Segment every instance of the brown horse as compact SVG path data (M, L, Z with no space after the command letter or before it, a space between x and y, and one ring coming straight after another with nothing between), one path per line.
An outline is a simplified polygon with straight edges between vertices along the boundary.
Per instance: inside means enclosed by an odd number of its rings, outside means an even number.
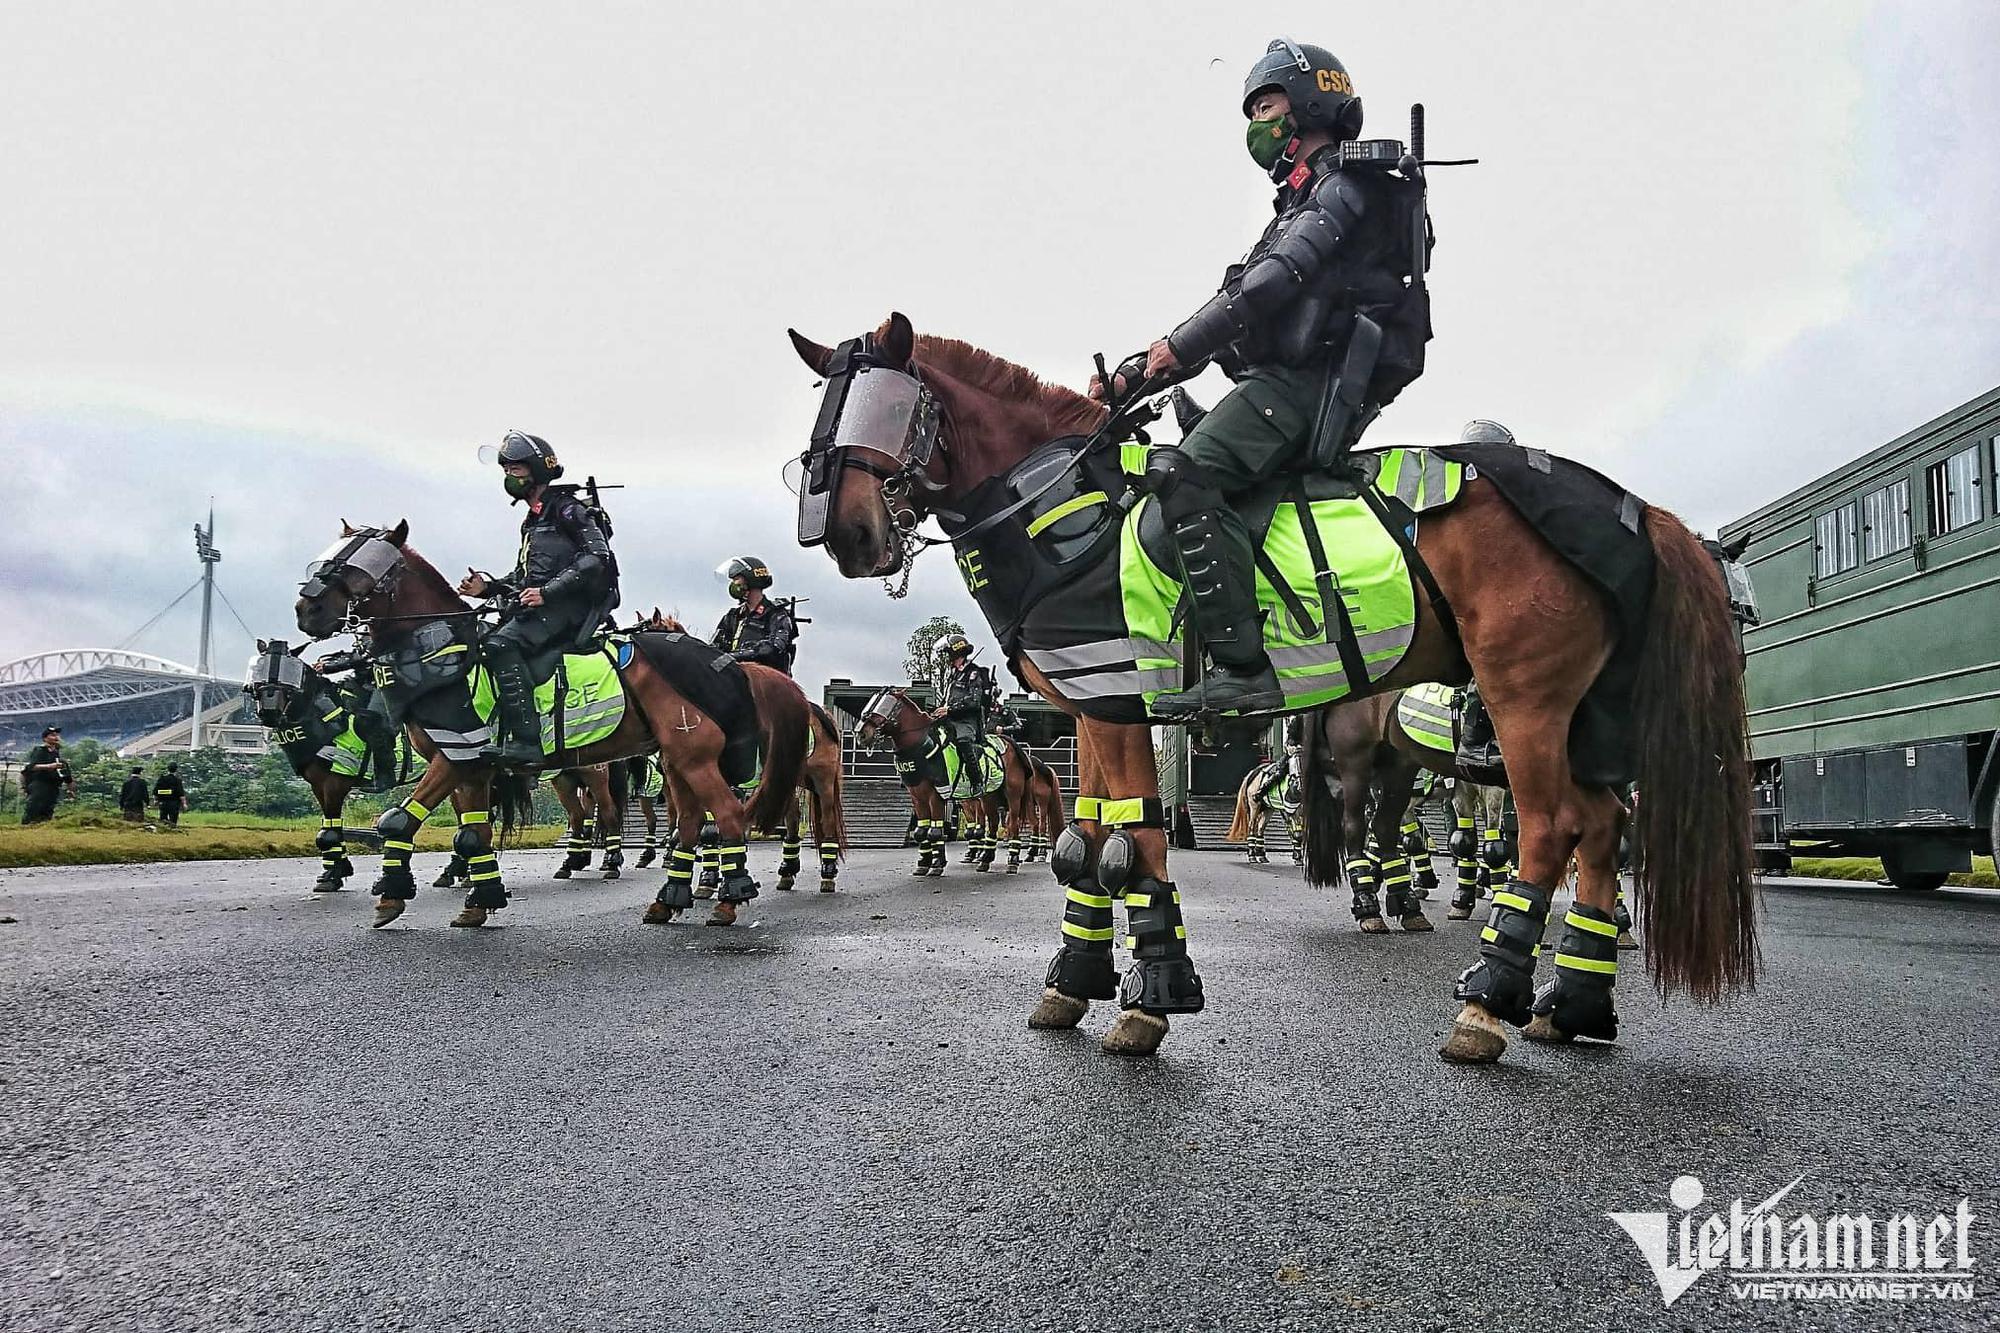
M590 869L598 833L603 835L605 852L602 863L602 879L615 880L623 876L623 825L630 779L624 764L604 764L563 769L552 777L551 786L567 817L563 845L566 855L553 874L556 879L570 879L574 873Z
M841 736L838 724L824 708L806 699L789 675L769 667L749 663L743 664L757 702L761 733L767 749L774 741L775 718L791 719L802 706L810 717L810 740L799 777L799 793L804 796L820 868L820 892L833 894L847 843L842 796ZM798 801L793 801L783 827L781 858L774 887L780 891L791 891L802 868L803 827ZM636 625L639 631L687 633L680 621L656 607ZM787 687L797 702L787 697ZM775 700L767 710L766 699Z
M1060 780L1053 767L1024 748L1023 752L1034 770L1029 795L1028 846L1023 857L1026 862L1045 861L1053 841L1063 826L1063 798Z
M627 706L610 736L561 755L564 767L589 765L657 751L678 809L696 811L693 827L683 815L674 868L692 867L700 810L713 810L723 841L725 884L710 924L733 924L737 905L756 895L746 867L748 831L783 819L803 759L804 713L765 757L766 785L747 809L724 776L725 752L731 741L722 723L705 712L669 679L667 636L637 635L631 659L619 672ZM364 627L379 673L396 663L441 660L470 649L474 612L439 571L407 543L408 523L390 529L356 529L343 523L342 540L315 565L295 607L299 629L318 640L358 625ZM377 825L384 838L384 869L376 885L376 926L394 921L417 891L407 865L416 834L434 804L452 796L464 822L453 847L467 857L473 885L454 926L479 927L508 903L487 818L494 769L476 757L484 730L444 735L413 725L408 734L429 763L411 796L382 815ZM672 870L646 918L671 917L693 902Z
M1441 1054L1452 1060L1496 1061L1507 1044L1502 1021L1528 1022L1534 945L1545 928L1548 898L1573 854L1580 864L1578 900L1606 917L1615 906L1621 805L1611 788L1578 783L1566 748L1572 719L1617 646L1616 609L1597 585L1549 544L1483 472L1467 477L1455 503L1424 515L1415 544L1440 593L1418 599L1414 637L1400 661L1369 687L1382 693L1421 681L1465 682L1476 671L1508 763L1519 816L1520 878L1510 887L1506 935L1492 934L1469 975L1492 1004L1466 999ZM1754 980L1756 959L1742 668L1725 588L1701 543L1668 511L1646 506L1632 517L1651 545L1654 580L1632 696L1641 842L1648 854L1637 881L1647 966L1657 985L1708 1001ZM822 542L849 578L897 576L918 546L912 530L929 513L962 509L968 496L1051 440L1093 434L1107 419L1105 407L962 342L916 335L907 318L895 313L869 336L832 350L792 333L798 355L829 383L801 488L801 539ZM1167 1014L1197 1012L1202 1004L1156 810L1158 789L1148 726L1094 719L1063 693L1062 683L1024 658L1016 669L1047 700L1079 717L1079 834L1089 854L1071 874L1064 942L1030 1026L1074 1028L1093 999L1118 995L1124 1008L1103 1043L1112 1053L1152 1054L1168 1032ZM1108 823L1120 824L1113 876L1123 882L1135 962L1119 986L1110 960L1110 894L1099 887ZM900 390L874 393L868 418L843 431L844 399L862 372Z
M946 861L947 815L945 794L937 784L942 759L942 743L931 733L932 716L899 688L880 690L863 706L856 739L871 747L886 743L896 756L896 764L916 814L919 857L914 876L942 877ZM1000 783L988 793L964 798L961 803L975 854L969 860L976 872L988 872L995 858L1002 837L1009 843L1008 874L1018 873L1021 855L1018 832L1034 806L1035 773L1027 752L1010 738L1000 737L1003 767Z

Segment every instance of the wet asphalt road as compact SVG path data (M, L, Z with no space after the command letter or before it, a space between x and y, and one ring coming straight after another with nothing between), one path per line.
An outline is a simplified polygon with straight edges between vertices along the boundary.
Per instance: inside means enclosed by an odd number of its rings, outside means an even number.
M312 899L304 861L0 872L0 1120L0 1326L11 1333L107 1329L1188 1329L2000 1326L2000 1277L1981 1277L1973 1304L1773 1305L1736 1300L1712 1273L1666 1312L1643 1261L1603 1212L1662 1208L1670 1180L1693 1172L1716 1200L1760 1200L1803 1171L1796 1209L1943 1212L1970 1192L1980 1273L1995 1272L2000 1091L1994 1039L2000 896L1778 887L1766 892L1766 983L1718 1011L1659 1002L1629 968L1617 1047L1551 1050L1517 1040L1498 1069L1440 1063L1451 976L1472 957L1474 927L1444 921L1434 936L1364 937L1288 866L1250 868L1219 852L1178 862L1211 1008L1177 1024L1158 1060L1128 1063L1099 1053L1103 1005L1077 1034L1026 1031L1060 907L1048 872L913 881L903 853L857 852L837 896L772 894L766 848L752 854L767 889L735 930L637 925L655 877L556 884L550 855L515 855L509 881L528 890L492 930L447 930L452 895L427 890L398 927L371 932L364 893Z

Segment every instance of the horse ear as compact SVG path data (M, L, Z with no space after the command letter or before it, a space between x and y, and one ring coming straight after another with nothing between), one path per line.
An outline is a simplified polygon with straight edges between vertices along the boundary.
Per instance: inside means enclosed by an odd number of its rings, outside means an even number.
M342 529L341 536L344 538L354 536L356 531L348 521L344 517L341 521L342 525Z
M657 603L652 610L650 619L655 622L659 621L662 617L661 611Z
M803 361L817 374L823 376L827 374L833 357L833 351L805 337L794 329L788 329L787 333L795 350Z
M385 534L390 543L399 548L403 547L407 539L409 525L407 519L402 519L389 533Z
M1738 561L1750 543L1752 534L1747 530L1735 540L1721 547L1722 552L1726 558L1732 561Z
M259 655L269 652L269 645L267 640L261 638L256 640L256 650Z
M907 366L914 354L914 329L908 318L900 312L893 312L876 333L877 345L886 359L894 366Z

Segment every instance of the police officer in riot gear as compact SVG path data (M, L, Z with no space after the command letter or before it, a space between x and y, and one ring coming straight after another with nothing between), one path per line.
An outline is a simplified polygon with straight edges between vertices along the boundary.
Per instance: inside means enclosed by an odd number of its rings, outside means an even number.
M730 653L737 661L756 663L790 674L796 651L797 622L789 610L764 595L774 582L766 563L753 556L736 556L717 567L716 574L725 581L735 605L723 615L711 640L713 647Z
M1220 292L1144 354L1143 377L1156 388L1190 377L1214 361L1236 385L1184 438L1178 452L1156 451L1146 479L1178 546L1192 599L1190 614L1213 666L1194 690L1159 696L1152 711L1163 718L1277 709L1284 699L1262 643L1249 532L1231 504L1256 484L1305 464L1359 315L1368 315L1400 351L1374 365L1363 387L1363 411L1346 425L1333 450L1348 448L1369 419L1420 370L1422 342L1429 337L1428 302L1420 285L1405 282L1414 264L1410 209L1421 207L1421 187L1396 180L1377 167L1343 166L1340 144L1359 135L1363 108L1343 65L1322 47L1275 40L1245 78L1242 103L1249 154L1277 185L1276 216L1244 260L1228 269ZM1121 366L1113 385L1122 394L1143 370L1136 357Z
M987 713L1002 702L990 669L971 661L977 649L964 636L956 633L940 641L933 651L943 668L935 672L940 706L931 714L946 742L958 748L962 771L973 775L972 789L976 790Z
M471 569L457 591L474 598L509 597L515 603L504 621L484 639L483 654L495 687L497 734L481 758L506 765L539 765L543 755L527 657L576 641L584 630L596 627L618 603L617 568L600 515L580 496L578 487L553 485L564 471L552 447L540 437L509 430L494 457L503 471L506 492L529 509L522 521L519 554L514 570L502 579Z

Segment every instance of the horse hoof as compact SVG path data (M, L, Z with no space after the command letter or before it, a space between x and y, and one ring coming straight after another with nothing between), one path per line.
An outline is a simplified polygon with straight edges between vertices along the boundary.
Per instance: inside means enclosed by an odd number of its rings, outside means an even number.
M1447 911L1447 920L1468 920L1471 915L1471 906L1452 905Z
M602 879L607 881L614 880L621 878L621 870L617 867L611 867L604 870L602 874Z
M1567 1044L1573 1041L1574 1037L1564 1032L1555 1025L1549 1015L1541 1014L1535 1016L1521 1034L1527 1039L1546 1044Z
M1621 930L1616 937L1616 949L1621 950L1635 950L1639 949L1639 943L1630 931Z
M448 871L441 874L433 880L431 887L442 889L451 887L454 882L454 875Z
M819 892L826 894L831 894L836 892L836 881L832 878L824 878L820 881L819 888Z
M652 850L646 850L640 855L635 864L637 868L645 868L651 865L656 859L656 853Z
M706 924L710 926L717 926L726 927L735 925L737 917L735 905L728 903L718 902L712 909Z
M669 924L677 917L679 909L669 907L657 901L649 903L640 924Z
M1073 1030L1082 1020L1089 1008L1089 1000L1066 995L1052 988L1045 988L1043 995L1028 1019L1028 1027L1039 1030Z
M791 877L780 877L776 882L774 887L777 891L788 892L794 890L795 880Z
M344 892L344 884L338 880L329 881L325 880L315 881L312 889L313 893L319 894Z
M945 867L941 864L932 866L929 872L930 877L942 877Z
M1408 933L1422 933L1434 930L1434 925L1420 911L1402 916L1400 922L1401 928Z
M694 891L693 896L702 899L710 899L714 898L716 891L714 887L710 886L699 886Z
M398 918L404 912L405 904L404 899L383 897L377 899L373 927L379 928L388 924Z
M489 914L487 909L476 907L465 907L448 923L453 927L477 928L485 925Z
M918 865L912 872L912 877L927 877L930 872L928 866L922 865Z
M570 879L573 873L571 867L567 865L562 865L553 873L553 877L557 879Z
M1123 1011L1101 1042L1102 1050L1108 1054L1133 1057L1146 1057L1155 1054L1168 1032L1168 1020L1163 1016L1155 1016L1133 1009Z
M1467 1003L1454 1019L1452 1033L1440 1051L1441 1057L1449 1062L1471 1064L1491 1064L1499 1060L1507 1045L1507 1039L1499 1021L1477 1006Z
M1385 920L1378 915L1362 919L1358 923L1359 930L1363 933L1386 933L1389 928Z
M1014 875L1020 873L1020 863L1011 862L1006 866L1005 874Z

